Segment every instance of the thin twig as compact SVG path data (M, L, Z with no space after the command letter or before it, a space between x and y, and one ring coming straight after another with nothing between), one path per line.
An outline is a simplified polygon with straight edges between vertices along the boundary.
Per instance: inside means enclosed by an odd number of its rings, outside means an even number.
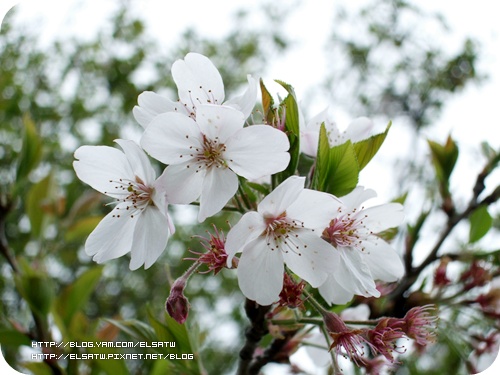
M497 186L495 190L491 194L479 201L478 199L485 187L485 180L496 166L498 162L497 158L492 158L486 165L477 177L476 182L473 188L473 195L466 209L460 214L454 213L448 216L448 220L445 228L440 235L434 246L428 255L419 266L412 268L410 263L412 259L412 252L416 239L407 239L407 247L405 257L405 261L406 275L400 282L397 288L391 294L392 298L396 301L396 305L395 310L401 309L402 305L405 300L404 294L413 284L424 269L439 258L438 253L441 247L457 224L471 215L474 210L483 205L487 206L497 201L500 197L500 186Z

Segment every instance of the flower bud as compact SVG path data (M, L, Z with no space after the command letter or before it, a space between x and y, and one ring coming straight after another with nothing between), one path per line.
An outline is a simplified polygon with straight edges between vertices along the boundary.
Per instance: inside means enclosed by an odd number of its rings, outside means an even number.
M185 280L182 276L181 278L177 279L171 289L170 294L166 302L166 310L171 317L179 323L182 324L185 322L188 316L190 305L188 299L184 296L183 292L186 284Z
M460 279L464 284L464 290L469 290L475 287L483 286L487 284L487 283L491 281L492 277L490 273L487 269L483 267L476 261L471 263L470 269L465 272L461 275Z
M447 276L447 266L450 261L450 257L446 257L442 258L439 265L435 271L434 276L434 284L439 287L443 287L448 285L452 282L451 281Z

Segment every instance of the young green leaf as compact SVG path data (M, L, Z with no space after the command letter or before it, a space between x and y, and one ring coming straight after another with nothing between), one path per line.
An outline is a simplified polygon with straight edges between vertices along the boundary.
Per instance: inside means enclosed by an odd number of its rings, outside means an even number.
M280 104L281 111L285 111L285 131L288 137L290 143L290 147L289 151L290 155L290 161L288 166L284 171L277 174L277 182L280 183L289 177L295 174L300 156L300 140L299 117L298 105L297 103L295 94L292 86L281 81L277 80L277 82L287 90L288 94Z
M43 209L42 204L46 201L50 194L52 189L52 184L53 178L51 172L46 177L31 187L27 195L26 204L26 209L31 226L31 232L34 237L38 237L42 234L46 220L47 213Z
M376 154L385 140L392 123L390 122L387 126L385 131L382 133L374 135L367 139L354 143L354 148L359 166L359 170L362 170Z
M339 196L345 195L352 191L357 185L360 171L354 147L351 141L330 148L325 126L322 123L320 131L317 156L315 169L312 182L312 188L317 190L327 192Z
M487 209L484 205L477 208L471 215L469 219L470 223L469 240L470 243L476 242L482 238L488 232L492 225L493 220Z
M441 146L439 143L432 141L428 141L431 152L432 160L439 181L443 184L448 185L448 181L454 168L458 158L458 147L454 140L449 136L445 144Z
M271 95L265 86L263 81L264 80L260 79L260 84L262 99L262 101L264 117L266 119L267 123L271 123L274 117L274 101Z
M86 305L100 278L102 273L102 267L98 266L99 267L94 267L81 274L75 281L64 289L63 290L56 299L55 308L61 318L66 326L70 324L74 314Z

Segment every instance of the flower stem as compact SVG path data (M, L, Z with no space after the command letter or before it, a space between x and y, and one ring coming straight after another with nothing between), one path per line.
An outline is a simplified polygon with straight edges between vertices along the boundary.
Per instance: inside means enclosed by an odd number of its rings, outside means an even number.
M248 199L248 198L244 192L242 188L241 182L238 186L238 190L243 202L248 210L252 210L253 208L251 203Z
M323 319L319 318L302 318L298 319L282 319L284 320L276 319L271 319L270 322L275 325L287 325L306 324L310 324L319 325L323 324Z
M304 290L303 292L306 296L307 297L306 299L317 311L319 313L323 316L325 313L329 313L328 312L307 290Z

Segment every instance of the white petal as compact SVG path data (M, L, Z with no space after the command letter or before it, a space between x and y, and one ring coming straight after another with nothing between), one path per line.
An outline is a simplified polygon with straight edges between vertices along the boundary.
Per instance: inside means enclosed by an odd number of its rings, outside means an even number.
M136 142L130 140L116 139L115 142L118 143L123 150L131 166L135 176L139 177L142 181L148 185L152 184L155 179L156 174L146 154L145 153Z
M317 287L325 282L327 276L327 272L330 266L335 260L332 254L336 250L329 244L311 231L303 230L299 230L295 233L299 236L297 238L292 235L286 241L288 245L283 244L279 247L283 250L283 257L287 266L297 275L311 284L312 287Z
M372 130L374 126L372 120L366 117L360 117L355 119L350 123L345 132L345 136L353 142L358 142L369 137Z
M358 186L348 194L342 197L341 200L346 207L347 212L351 212L355 209L357 210L364 202L368 200L377 196L376 192L371 189L366 189L362 186Z
M252 241L262 234L266 227L264 219L259 213L252 211L243 215L236 225L231 228L226 238L225 249L228 256L227 261L227 266L231 267L233 258L236 253L243 251L246 244Z
M212 167L207 170L203 183L200 200L200 208L198 218L199 222L203 222L206 218L214 215L219 212L234 195L238 188L238 178L234 172L227 168L220 168Z
M256 103L258 90L258 82L251 75L247 75L248 83L248 87L245 92L241 95L233 98L225 102L224 104L232 107L238 110L244 114L245 119L249 117Z
M404 267L400 257L394 249L387 243L381 239L371 235L370 241L362 241L365 248L364 259L369 268L372 275L375 280L381 280L387 282L393 282L404 276Z
M332 122L329 118L329 114L328 113L329 109L327 106L325 109L310 119L305 127L305 130L310 131L316 131L319 133L322 124L324 123L326 128L329 124L333 123Z
M344 310L343 310L340 316L343 320L355 320L364 321L369 320L370 316L371 313L370 308L367 304L361 304Z
M155 206L165 215L167 214L168 210L168 203L166 199L166 194L165 187L166 181L163 176L163 179L157 178L159 179L155 180L152 186L153 187L153 191L151 195L151 198Z
M145 128L146 128L154 117L159 114L167 112L177 112L188 115L186 108L178 102L171 101L171 100L153 92L149 91L145 91L138 96L138 106L133 107L133 114L138 123Z
M167 167L160 177L158 179L155 185L159 189L165 193L166 202L176 204L188 204L196 200L201 195L203 180L205 176L206 170L196 168L196 166L188 163L172 165Z
M165 249L170 233L167 218L155 207L149 206L137 217L132 218L137 221L133 238L131 253L130 269L134 270L140 267L144 264L145 269L149 268L158 258Z
M358 215L362 216L366 216L363 220L367 228L376 233L391 228L396 227L402 223L404 219L404 214L402 205L398 203L388 203L390 204L385 204L368 208L364 210L360 211Z
M190 118L180 114L171 112L158 115L151 122L145 131L141 139L141 145L151 156L165 164L176 164L183 163L193 158L197 149L202 150L200 140L202 136L198 126L195 121Z
M354 293L345 289L342 285L338 283L336 279L332 275L328 275L327 279L322 285L317 288L324 300L330 304L335 304L340 305L345 304L350 301L354 297Z
M227 140L226 145L226 150L224 157L231 169L239 175L249 179L257 179L266 175L274 174L283 171L288 165L291 156L286 152L289 148L289 142L287 136L281 131L266 125L253 125L240 130Z
M331 359L330 353L328 351L330 345L327 342L323 333L320 333L319 327L315 327L302 342L302 346L304 347L307 354L316 366L322 367L326 367L330 363ZM300 352L297 352L297 358L299 358ZM293 357L292 358L292 362L294 362Z
M79 179L86 183L96 190L111 197L120 197L121 195L113 193L116 182L122 179L134 179L134 174L128 161L124 153L115 148L106 146L81 146L75 151L74 155L77 160L73 162L73 166Z
M196 121L202 133L204 133L209 139L213 140L217 139L221 143L226 143L227 139L239 130L243 128L244 122L244 118L242 113L230 107L215 105L201 105L197 107Z
M276 217L286 211L291 204L297 199L304 188L305 181L305 177L291 176L284 181L278 186L259 203L258 208L258 212L264 216L272 216Z
M178 88L179 97L183 103L196 107L201 104L222 104L224 99L224 88L222 79L218 70L208 58L198 53L188 53L183 60L177 60L172 67L172 76Z
M354 292L355 294L367 297L373 296L378 298L381 294L376 288L373 278L368 267L363 260L359 250L348 248L338 249L341 259L341 264L336 266L333 275L339 284L340 284L347 290Z
M306 130L300 132L300 146L301 152L307 155L312 157L316 157L318 148L319 136L319 131L313 130Z
M265 238L259 237L254 241L247 245L240 258L237 269L239 286L245 296L261 305L269 305L277 301L283 286L283 282L284 264L281 252L277 250L273 251L268 248Z
M304 189L295 201L287 208L287 216L294 219L302 221L306 228L324 230L329 224L337 210L342 204L337 198L332 195L326 193L308 189Z
M89 255L94 255L93 259L99 264L108 260L117 258L131 251L133 235L137 221L136 218L130 218L130 214L123 214L124 210L124 205L118 205L107 215L101 221L87 239L85 245L85 252Z

